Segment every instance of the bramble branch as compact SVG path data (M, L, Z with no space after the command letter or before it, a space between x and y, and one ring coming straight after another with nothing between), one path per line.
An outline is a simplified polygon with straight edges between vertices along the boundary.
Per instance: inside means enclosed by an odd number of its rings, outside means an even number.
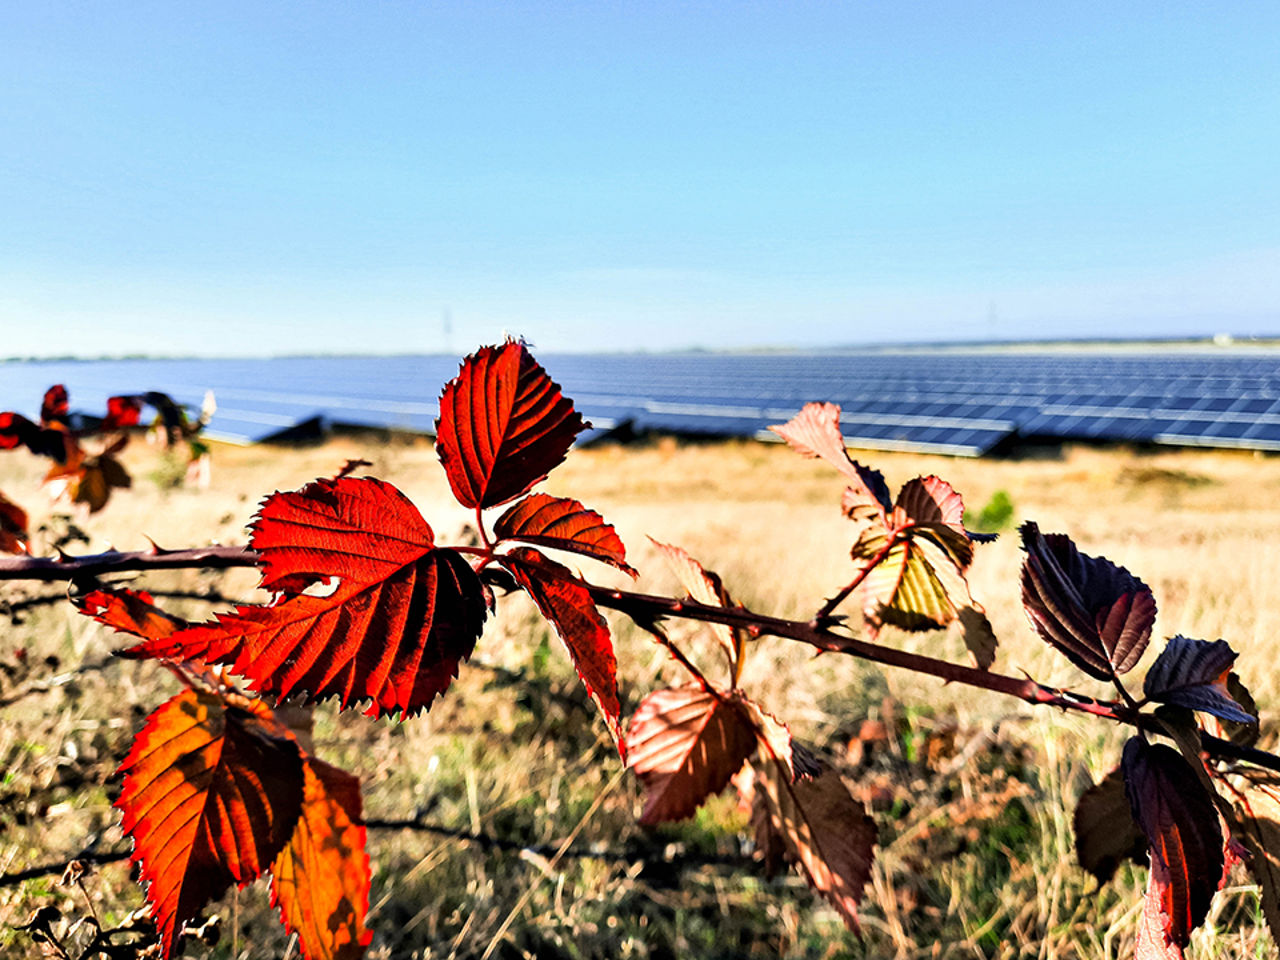
M66 555L56 558L21 556L0 558L0 580L27 580L53 582L95 577L103 574L149 570L206 568L217 569L255 566L257 554L245 547L213 545L208 547L171 550L156 548L147 551L129 552L110 551L76 557Z
M655 625L662 619L679 618L743 628L757 636L766 634L804 643L823 652L834 652L1013 697L1034 705L1049 705L1142 727L1141 717L1127 705L1114 701L1102 701L1041 685L1029 677L1015 677L873 643L837 633L812 621L796 621L772 617L746 609L705 605L695 601L620 590L587 583L592 598L598 605L619 611L642 625ZM55 559L22 556L0 559L0 580L74 581L114 573L167 569L256 567L259 555L249 547L216 545L199 548L129 552L112 551L79 557L65 556ZM1201 735L1203 748L1215 757L1244 761L1280 772L1280 757L1255 748L1242 746L1205 733Z

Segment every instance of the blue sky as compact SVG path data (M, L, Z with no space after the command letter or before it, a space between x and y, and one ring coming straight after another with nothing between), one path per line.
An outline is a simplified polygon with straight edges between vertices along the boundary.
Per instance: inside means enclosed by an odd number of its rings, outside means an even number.
M1280 333L1280 4L1270 3L537 3L9 3L0 17L0 354L467 351L510 330L549 350L778 346L1059 336Z

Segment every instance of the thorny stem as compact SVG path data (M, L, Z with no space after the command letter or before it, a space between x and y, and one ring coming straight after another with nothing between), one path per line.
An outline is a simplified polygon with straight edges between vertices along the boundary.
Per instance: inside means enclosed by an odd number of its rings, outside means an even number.
M673 617L745 628L756 634L767 634L807 644L820 651L838 653L1022 699L1026 702L1091 714L1142 728L1144 719L1126 704L1113 701L1101 701L1041 685L1029 677L1017 677L954 663L838 634L814 623L775 618L740 607L711 606L689 600L643 594L586 583L596 604L621 612L642 625ZM204 567L223 568L256 566L259 555L249 547L214 546L181 550L156 550L127 553L114 551L93 555L55 559L20 557L0 559L0 580L73 580L116 572ZM1280 756L1204 734L1201 739L1206 751L1220 758L1242 760L1280 772Z
M852 581L843 588L835 595L827 600L815 615L812 622L813 626L821 626L831 615L838 606L855 590L859 587L866 578L888 555L894 546L900 541L895 533L889 537L884 547L869 561L864 564Z
M68 581L111 573L164 569L181 569L200 568L223 569L256 565L257 554L245 547L216 545L207 547L176 550L155 549L129 553L113 551L78 557L46 558L24 556L0 558L0 580L30 580L48 582Z

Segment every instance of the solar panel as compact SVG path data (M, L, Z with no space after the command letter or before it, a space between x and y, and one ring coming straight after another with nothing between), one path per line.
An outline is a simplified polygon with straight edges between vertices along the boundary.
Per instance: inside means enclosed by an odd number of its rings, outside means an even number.
M596 428L591 437L627 422L636 429L756 437L770 424L785 421L807 400L830 400L843 405L842 429L852 442L886 448L977 454L1013 436L1162 442L1276 449L1280 441L1280 353L1268 351L1182 354L886 351L862 354L540 356L540 360ZM290 358L270 360L202 360L20 363L0 364L0 407L36 417L44 388L60 381L70 388L73 408L101 412L109 395L159 389L197 408L207 388L216 393L220 409L210 426L210 435L251 443L311 421L433 432L440 387L459 367L455 356Z
M1266 413L1276 407L1280 402L1272 398L1245 397L1237 399L1229 409L1233 412L1248 414Z

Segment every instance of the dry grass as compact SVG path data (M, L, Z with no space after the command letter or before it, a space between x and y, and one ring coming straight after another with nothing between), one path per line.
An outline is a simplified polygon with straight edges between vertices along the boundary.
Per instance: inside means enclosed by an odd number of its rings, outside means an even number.
M316 743L322 755L361 774L370 818L423 817L435 824L512 839L537 851L519 854L433 833L374 831L373 957L479 957L493 943L495 956L1118 957L1130 954L1145 871L1125 870L1100 892L1073 862L1069 824L1075 796L1116 761L1122 731L836 656L818 658L768 639L755 650L743 684L842 768L881 823L881 849L864 910L864 939L857 941L797 878L758 878L748 863L744 818L727 796L710 804L692 821L653 832L634 826L640 795L619 766L567 662L526 603L510 597L453 690L424 717L399 725L319 710ZM1076 449L997 463L868 453L893 487L918 474L939 473L978 508L1003 489L1022 518L1072 534L1086 552L1104 553L1148 581L1161 604L1156 633L1227 638L1242 655L1238 668L1266 716L1277 708L1273 673L1279 610L1269 590L1280 544L1280 459L1209 453ZM649 590L674 589L646 535L681 545L722 574L735 596L761 611L804 617L849 577L850 530L837 511L840 483L832 472L777 445L663 443L575 452L546 487L594 506L618 527ZM28 610L0 642L0 699L36 683L58 682L0 709L0 871L61 859L96 838L104 849L122 843L109 802L119 789L111 774L144 716L175 689L170 677L150 665L103 660L117 640L62 604ZM166 490L148 480L158 454L138 443L126 453L137 483L83 524L95 548L144 548L143 532L165 545L238 540L261 495L331 473L349 456L369 459L372 473L402 486L445 541L459 536L469 517L453 503L428 443L345 439L298 450L218 448L210 491ZM1007 536L981 551L970 581L1002 640L996 668L1092 693L1068 664L1030 635L1018 603L1016 538ZM1241 877L1218 898L1208 929L1195 935L1194 957L1266 956L1271 942L1259 926L1256 894ZM218 947L189 946L192 956L284 957L291 949L256 887L225 898L226 930ZM624 691L630 707L657 684L678 677L669 659L639 631L615 620ZM83 898L49 878L0 891L0 923L21 923L36 905L55 904L70 918L87 911ZM36 490L41 464L16 452L0 456L0 489L29 507L35 524L50 519ZM108 923L141 903L124 865L107 865L89 880L94 904ZM147 587L249 593L254 578L244 571L226 577L190 572L148 578ZM965 656L958 639L935 633L889 640L956 659ZM19 933L0 932L3 956L39 956L39 949ZM550 855L590 813L572 849L599 853L550 863ZM720 667L695 628L677 628L711 671ZM857 735L866 718L884 720L888 738L861 743ZM30 595L34 587L5 585L0 599ZM208 606L184 600L178 611L203 616Z

